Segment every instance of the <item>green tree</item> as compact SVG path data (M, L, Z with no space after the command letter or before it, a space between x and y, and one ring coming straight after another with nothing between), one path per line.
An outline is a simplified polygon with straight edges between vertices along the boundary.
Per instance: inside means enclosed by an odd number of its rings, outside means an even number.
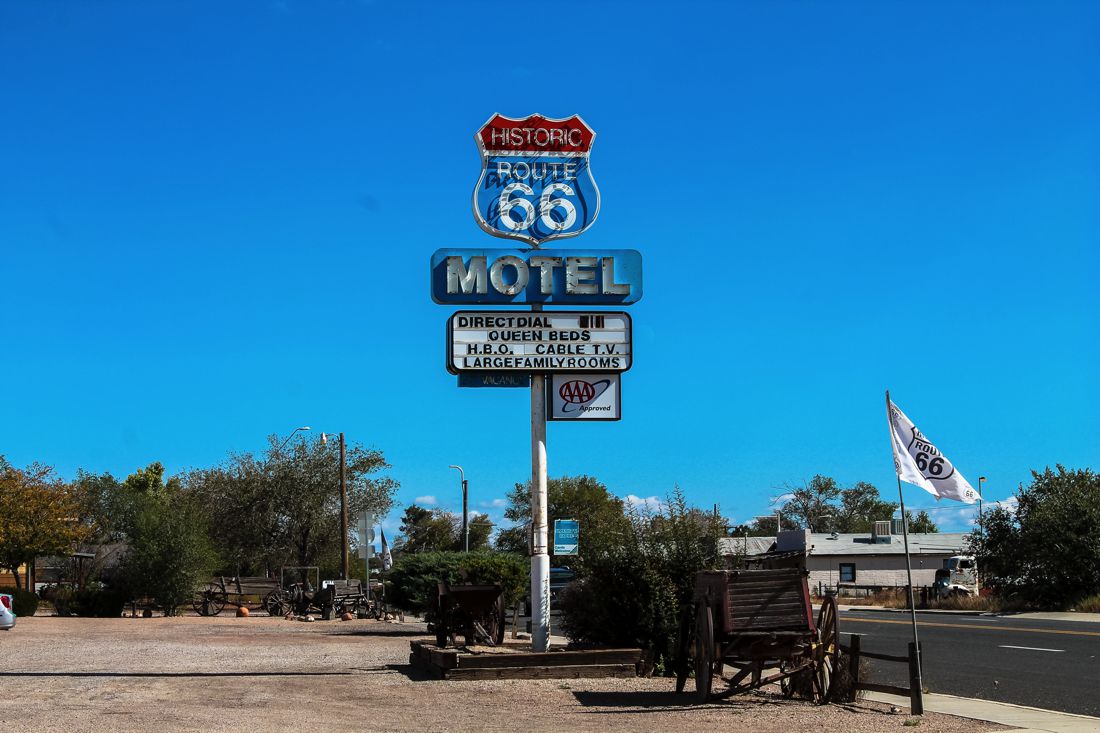
M461 549L459 519L456 515L439 509L431 510L413 504L405 509L400 530L403 538L400 548L403 553L444 552Z
M1053 472L1048 466L1043 473L1033 472L1031 486L1018 488L1014 513L1002 505L984 514L981 527L970 533L968 539L987 584L1018 596L1026 603L1049 608L1067 607L1086 597L1100 593L1100 477L1089 469L1068 470L1059 464Z
M580 556L564 558L551 558L554 565L564 564L574 569L580 569L589 553L610 542L617 536L628 530L629 522L625 514L623 501L609 492L605 484L590 476L581 476L553 478L548 481L547 506L551 536L554 519L576 519L580 521ZM530 482L516 484L508 497L508 505L503 516L518 525L498 532L495 545L498 550L528 554L528 524L530 520ZM549 540L552 547L553 539L550 535Z
M906 510L908 532L913 533L935 533L939 531L938 527L926 511L922 510L914 517L911 510Z
M32 564L38 555L67 554L85 535L85 528L77 520L78 504L69 485L58 479L51 468L34 464L23 470L14 468L0 455L0 563L12 573L17 585L20 581L19 566ZM30 576L25 578L27 590L32 590Z
M785 492L788 497L781 510L783 517L788 523L817 530L820 523L827 521L826 517L835 514L836 509L834 504L841 494L841 490L835 479L818 474L814 476L800 487L785 486Z
M883 500L877 488L872 483L860 481L841 491L839 505L836 510L835 531L846 533L858 533L871 532L874 521L890 520L899 505Z
M478 513L473 515L469 520L469 549L471 552L487 550L491 549L490 539L492 531L493 525L488 514L482 513Z
M192 472L183 478L186 490L197 498L206 511L209 527L229 572L267 574L282 565L318 565L326 575L340 569L340 522L339 451L335 443L303 438L283 446L279 436L269 436L269 447L261 458L248 453L233 454L222 465ZM381 451L352 443L346 450L346 471L349 543L355 530L355 517L364 510L384 515L391 507L398 482L382 473L389 468Z

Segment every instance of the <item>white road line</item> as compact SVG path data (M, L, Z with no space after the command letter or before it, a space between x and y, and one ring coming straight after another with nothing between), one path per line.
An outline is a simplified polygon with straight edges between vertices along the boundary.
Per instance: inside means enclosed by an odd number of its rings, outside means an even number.
M1064 652L1065 650L1058 649L1038 648L1021 646L1005 645L998 645L1003 648L1038 651L1053 652Z

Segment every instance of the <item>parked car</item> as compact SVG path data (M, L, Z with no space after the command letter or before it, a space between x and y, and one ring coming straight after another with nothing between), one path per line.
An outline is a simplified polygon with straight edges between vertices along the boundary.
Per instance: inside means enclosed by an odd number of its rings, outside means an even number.
M0 630L10 630L16 624L16 616L12 609L13 601L13 597L8 594L0 594Z

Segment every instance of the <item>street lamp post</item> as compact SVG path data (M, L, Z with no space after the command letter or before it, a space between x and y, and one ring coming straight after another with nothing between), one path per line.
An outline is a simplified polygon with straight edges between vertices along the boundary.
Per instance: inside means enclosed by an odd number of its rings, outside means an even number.
M281 451L296 433L300 431L308 431L312 429L308 426L302 426L295 429L283 442L280 446L279 450Z
M346 469L346 452L345 433L339 432L339 479L341 514L340 530L341 534L341 564L342 574L345 581L349 579L348 519L347 506ZM322 433L321 442L327 444L328 434Z
M449 465L449 468L455 469L459 471L461 484L463 504L462 505L462 533L464 553L469 551L469 536L468 513L468 485L467 481L464 477L464 472L461 466L455 465Z
M978 490L979 498L978 502L979 506L979 510L978 521L980 533L984 532L983 521L983 511L982 507L983 503L983 483L988 479L984 476L979 476L978 480L979 484Z

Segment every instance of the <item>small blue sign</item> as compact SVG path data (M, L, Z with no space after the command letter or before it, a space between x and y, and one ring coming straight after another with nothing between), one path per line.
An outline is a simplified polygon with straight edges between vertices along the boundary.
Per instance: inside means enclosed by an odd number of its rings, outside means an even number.
M599 209L599 192L591 172L589 158L595 133L578 115L556 120L537 114L521 119L508 118L496 113L475 135L482 160L482 170L473 197L474 216L480 227L494 236L524 240L536 246L547 240L575 236L586 230L596 219Z
M579 521L571 519L559 519L554 521L554 547L553 556L577 555L579 546Z
M458 387L463 388L490 388L494 387L507 388L529 388L531 384L531 375L523 373L489 372L463 372L458 375Z
M492 305L548 304L573 306L588 305L624 305L637 302L643 295L642 256L636 249L543 249L529 250L505 249L444 248L436 251L431 258L431 288L433 301L440 304L467 305L471 304Z

